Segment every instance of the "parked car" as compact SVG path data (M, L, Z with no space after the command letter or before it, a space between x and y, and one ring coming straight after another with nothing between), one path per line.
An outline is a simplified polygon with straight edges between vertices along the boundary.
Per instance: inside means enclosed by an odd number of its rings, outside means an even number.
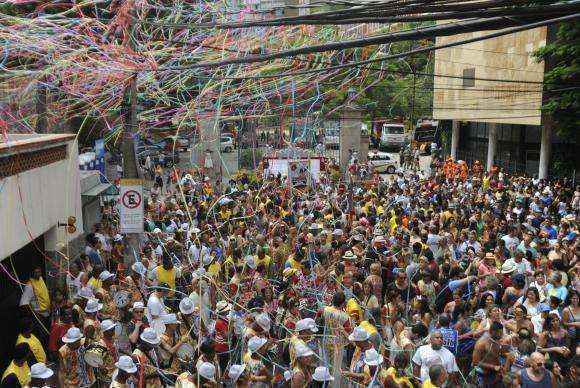
M368 157L368 161L371 166L375 172L382 173L387 173L391 174L395 173L398 167L399 163L394 157L385 152L378 151L374 152L369 152Z
M223 152L228 153L233 151L234 149L234 142L232 137L225 136L221 136L220 141L220 151Z

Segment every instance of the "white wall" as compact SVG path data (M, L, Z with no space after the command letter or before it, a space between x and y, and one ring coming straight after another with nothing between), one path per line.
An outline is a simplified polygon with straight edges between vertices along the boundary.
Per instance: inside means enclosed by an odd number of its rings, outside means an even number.
M61 244L66 244L83 233L80 182L78 164L78 154L76 142L69 142L67 146L68 158L52 164L24 172L16 176L12 176L0 181L0 261L56 226L58 222L65 222L69 216L75 216L77 220L77 231L73 234L67 234L63 228L58 228L55 237L46 240L46 250L62 249Z

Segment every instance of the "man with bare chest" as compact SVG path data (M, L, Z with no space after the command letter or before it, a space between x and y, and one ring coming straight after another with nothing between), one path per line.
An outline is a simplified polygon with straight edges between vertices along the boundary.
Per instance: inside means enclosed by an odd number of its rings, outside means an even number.
M473 351L472 360L472 364L476 369L478 381L478 385L482 387L496 387L501 386L502 365L500 359L502 349L503 325L498 322L492 322L488 333L481 337L476 343Z

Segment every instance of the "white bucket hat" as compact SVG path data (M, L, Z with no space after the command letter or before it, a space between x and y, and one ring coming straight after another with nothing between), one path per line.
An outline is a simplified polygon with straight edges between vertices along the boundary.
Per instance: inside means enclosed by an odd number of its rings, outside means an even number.
M318 329L314 319L310 318L305 318L296 322L295 326L295 330L298 332L305 330L309 330L314 333L318 332Z
M110 272L106 270L100 273L99 278L101 281L105 281L111 278L114 278L115 276L115 274L110 273Z
M91 288L92 287L82 287L79 291L78 293L79 297L85 298L86 299L90 299L94 298L94 294Z
M135 272L144 277L147 271L147 270L143 263L139 261L132 264L131 269Z
M228 371L228 374L232 382L236 382L239 378L244 372L246 368L246 364L240 364L242 365L236 364L232 364L234 365L231 365Z
M308 346L303 344L304 343L299 343L295 345L295 357L298 358L303 357L307 357L315 354Z
M116 327L117 324L112 320L108 319L107 319L101 322L101 330L103 331L107 331L112 329Z
M43 363L39 362L31 366L30 371L30 376L31 378L40 379L47 379L53 376L54 372Z
M358 257L353 253L353 252L349 250L342 256L343 259L354 260Z
M507 261L503 263L501 267L501 273L504 274L508 274L514 272L517 268L515 262L511 261Z
M121 357L120 355L118 362L115 363L115 366L119 369L131 374L137 372L137 367L131 357L126 355L122 355Z
M315 381L323 382L326 381L332 381L335 379L334 378L330 373L327 367L321 366L315 368L315 371L312 377Z
M65 343L73 343L77 341L78 341L84 337L79 328L73 326L68 329L65 335L65 336L62 337L62 341Z
M256 336L253 336L248 342L248 349L250 353L254 353L260 349L260 348L266 344L267 340L264 338Z
M348 340L354 342L360 342L368 340L370 336L368 332L362 327L358 326L354 328L353 332L349 335Z
M201 362L203 363L199 364L197 368L199 375L210 381L215 382L215 378L216 370L215 366L211 363L207 362Z
M103 308L103 304L99 303L100 302L96 299L89 299L85 307L85 312L89 313L93 313L98 311L102 309Z
M146 328L140 335L140 339L148 343L153 345L157 345L160 343L160 339L157 333L154 329L150 328Z
M192 314L195 310L195 306L193 301L190 297L185 297L180 301L179 305L179 309L182 314L188 315Z
M144 303L141 301L138 301L134 302L132 307L131 310L132 311L141 309L144 310L145 308Z
M216 314L224 314L228 313L231 309L231 304L225 301L218 301L216 305Z
M370 366L377 366L383 363L383 356L378 353L376 349L372 348L367 350L366 349L364 356L364 363Z
M267 314L263 313L256 315L255 322L266 332L270 330L271 324L270 318L269 318Z

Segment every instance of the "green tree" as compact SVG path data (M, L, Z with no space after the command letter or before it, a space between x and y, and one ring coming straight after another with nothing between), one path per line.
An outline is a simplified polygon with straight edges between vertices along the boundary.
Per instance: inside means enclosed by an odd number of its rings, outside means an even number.
M545 61L548 71L544 74L545 92L542 110L550 115L556 124L556 131L562 135L570 135L579 131L580 121L579 109L580 99L580 91L577 87L580 82L580 22L575 21L561 24L558 28L556 39L534 53L534 55L538 61Z

